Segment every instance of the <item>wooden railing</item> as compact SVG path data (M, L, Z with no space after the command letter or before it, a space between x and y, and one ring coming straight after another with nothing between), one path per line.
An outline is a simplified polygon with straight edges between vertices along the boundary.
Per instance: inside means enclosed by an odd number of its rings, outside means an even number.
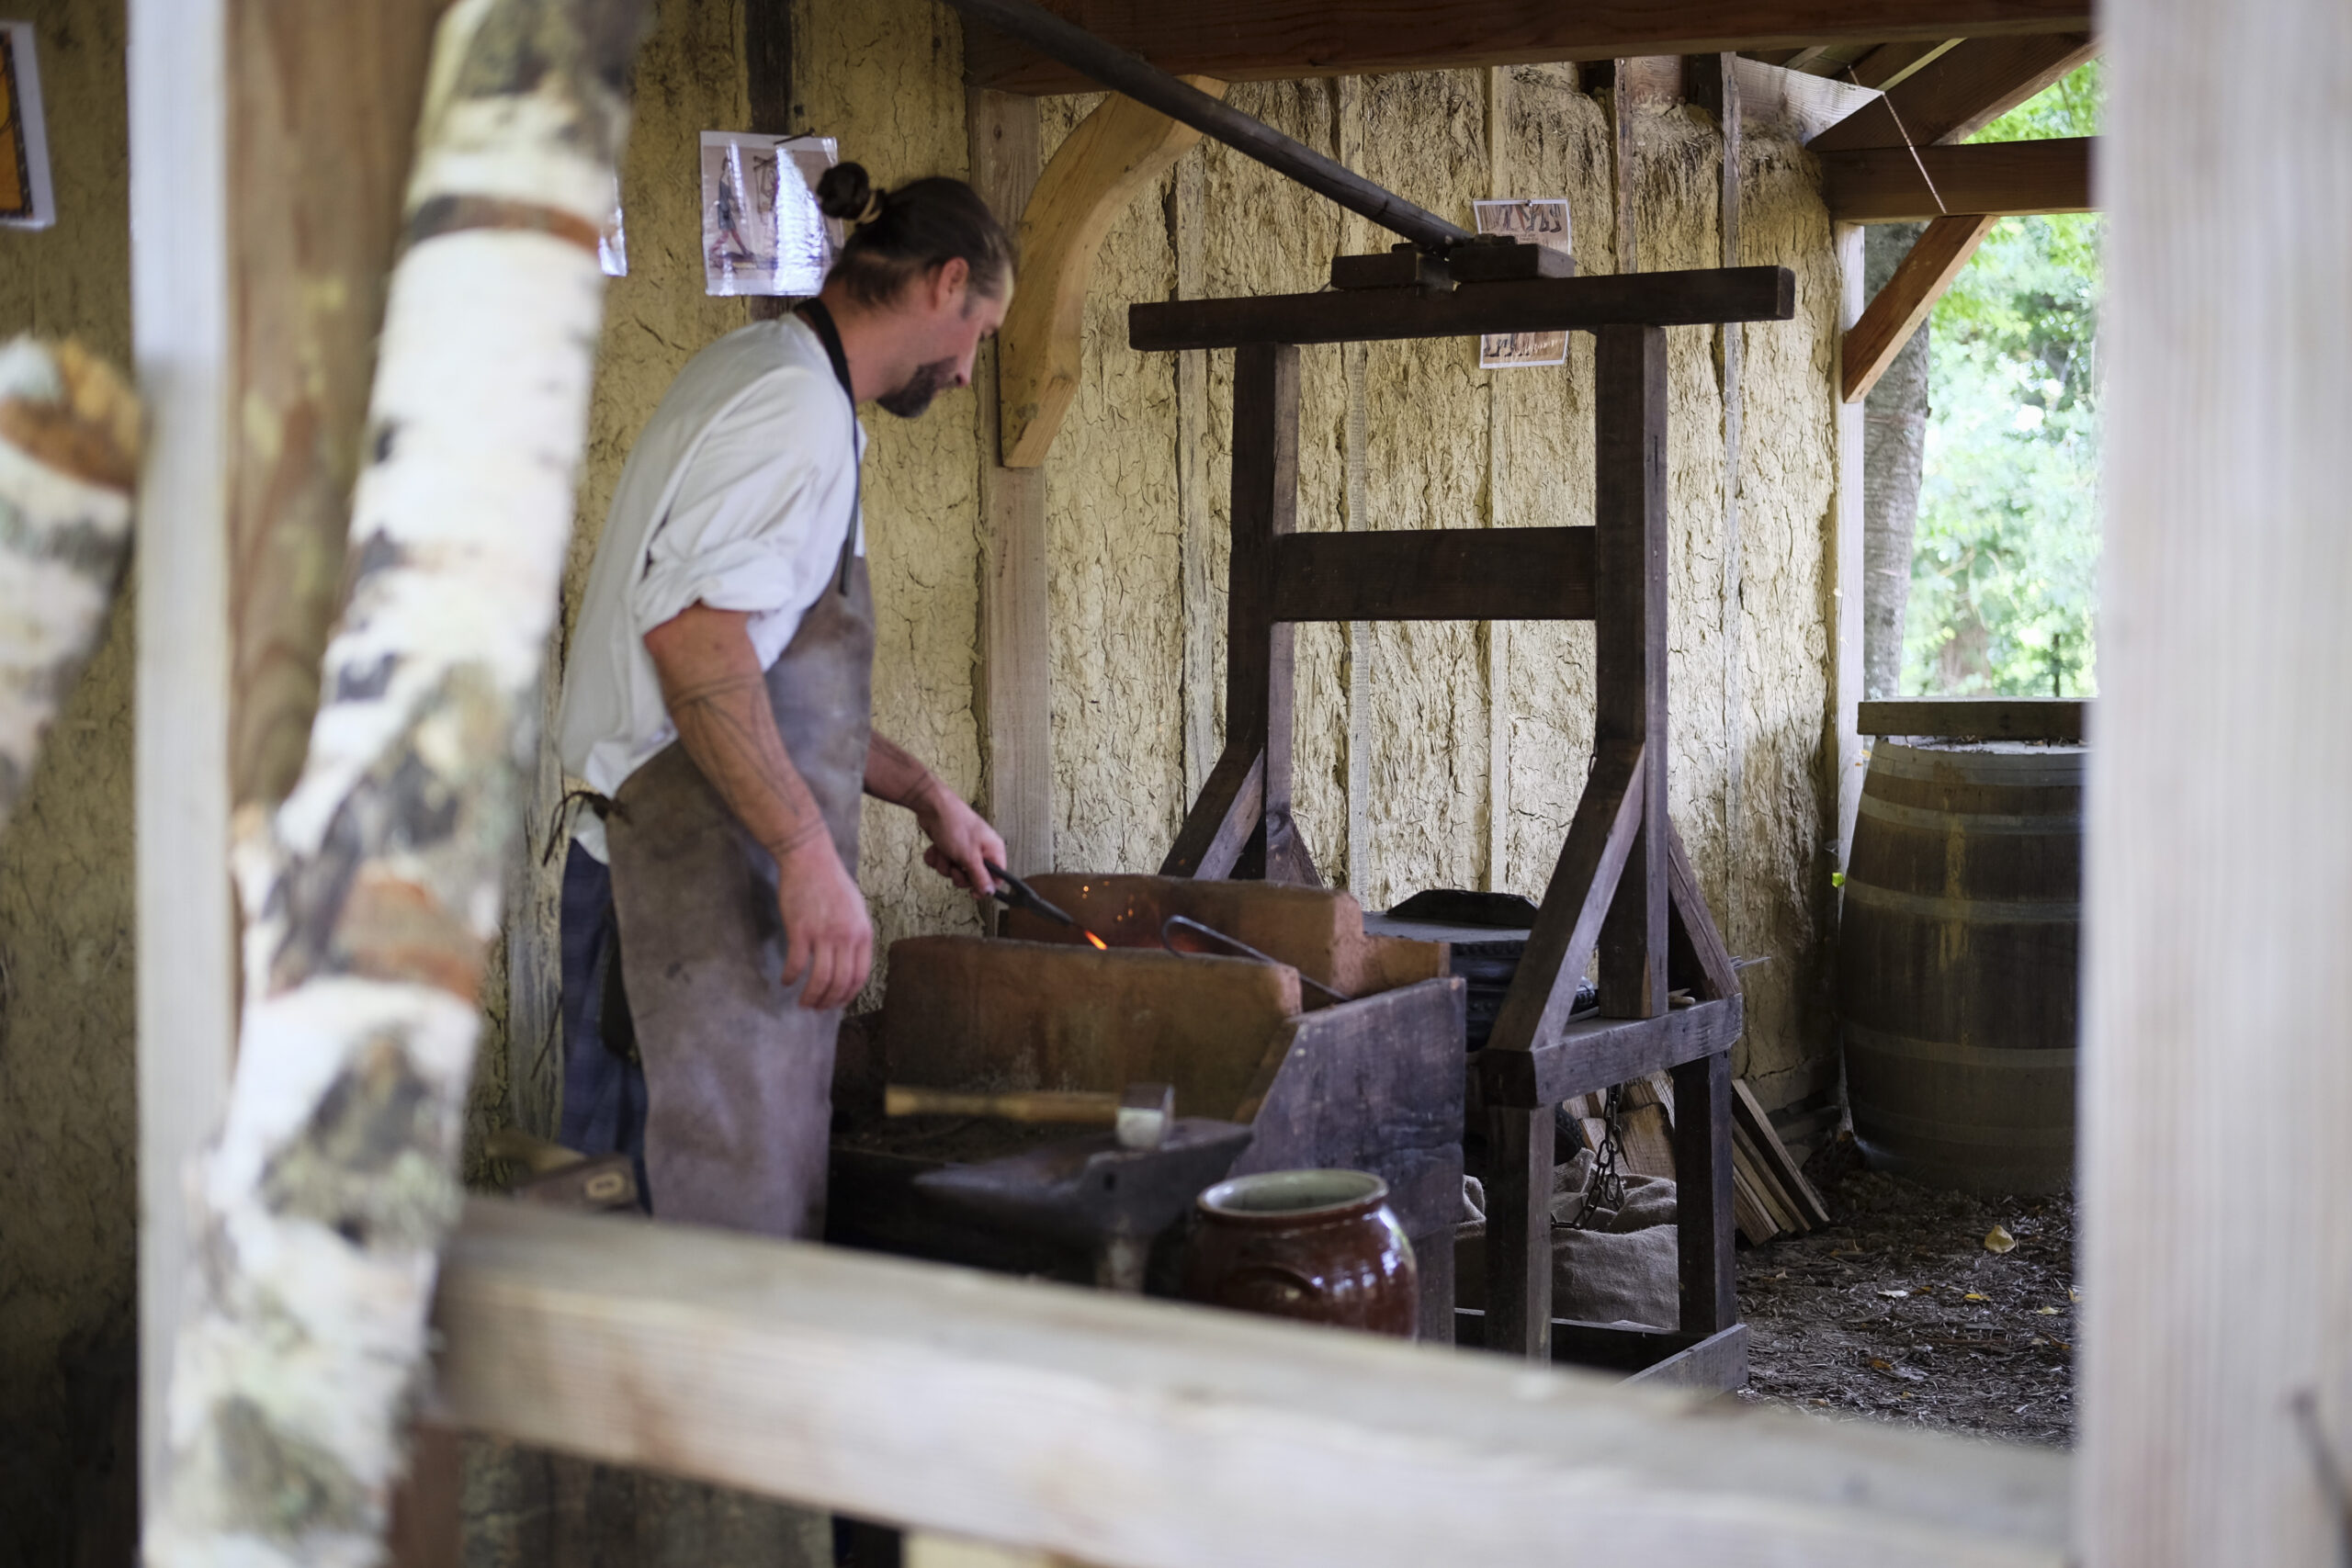
M1756 1411L1473 1354L810 1246L477 1201L446 1258L438 1304L440 1419L487 1433L934 1532L1041 1550L1106 1568L1204 1568L1330 1562L1370 1568L1490 1562L1883 1564L2018 1568L2066 1561L2070 1470L2064 1455Z

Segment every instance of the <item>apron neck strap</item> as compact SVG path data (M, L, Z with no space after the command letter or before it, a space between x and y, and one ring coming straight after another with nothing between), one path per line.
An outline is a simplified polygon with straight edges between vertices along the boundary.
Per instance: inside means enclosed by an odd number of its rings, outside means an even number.
M855 400L845 355L836 325L830 310L819 299L809 299L797 307L797 311L810 326L820 339L834 374L843 392L851 398L854 406Z

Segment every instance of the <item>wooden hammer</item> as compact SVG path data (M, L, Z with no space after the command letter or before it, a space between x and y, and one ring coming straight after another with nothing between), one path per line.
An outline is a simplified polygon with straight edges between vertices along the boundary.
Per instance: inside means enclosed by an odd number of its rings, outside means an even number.
M888 1085L885 1090L885 1113L892 1117L932 1114L985 1117L1035 1123L1062 1122L1113 1127L1117 1143L1124 1148L1143 1149L1161 1146L1174 1120L1173 1088L1165 1083L1136 1083L1117 1094L1102 1091L1051 1091L972 1092L905 1085Z

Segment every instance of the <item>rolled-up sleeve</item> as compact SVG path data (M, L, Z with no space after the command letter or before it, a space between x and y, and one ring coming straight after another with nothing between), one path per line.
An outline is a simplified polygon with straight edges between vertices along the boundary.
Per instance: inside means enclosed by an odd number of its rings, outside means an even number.
M829 420L821 400L795 399L803 377L789 373L769 378L720 416L700 442L666 513L652 531L631 597L633 617L640 636L698 602L718 609L764 615L805 604L813 595L808 568L809 532L824 525L817 505L829 468L818 443L829 441L848 447L847 416Z

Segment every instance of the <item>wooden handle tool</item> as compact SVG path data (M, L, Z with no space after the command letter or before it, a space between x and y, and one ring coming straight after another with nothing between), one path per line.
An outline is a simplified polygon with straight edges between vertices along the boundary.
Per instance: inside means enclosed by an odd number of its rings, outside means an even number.
M1122 1100L1118 1094L1097 1091L1024 1091L992 1093L963 1091L918 1086L890 1085L885 1089L885 1110L887 1116L952 1115L988 1117L1027 1122L1073 1122L1106 1126L1114 1125Z

